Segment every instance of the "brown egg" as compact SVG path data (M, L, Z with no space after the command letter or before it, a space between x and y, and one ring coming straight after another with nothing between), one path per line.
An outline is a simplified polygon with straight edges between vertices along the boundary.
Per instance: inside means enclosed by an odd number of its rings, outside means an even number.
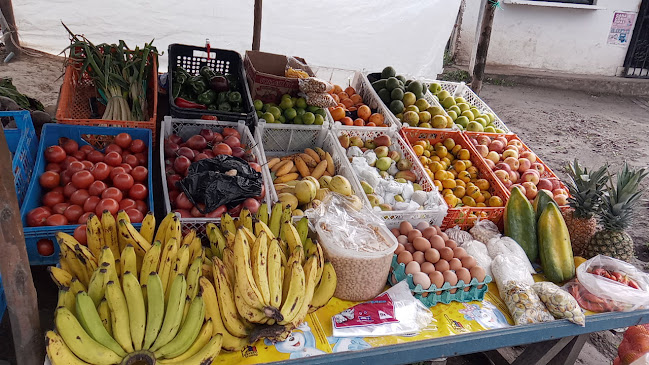
M447 282L452 286L458 285L457 284L458 280L457 275L452 271L448 270L444 272L443 273L443 274L445 282ZM456 289L451 289L450 292L452 294L456 293Z
M400 234L404 235L408 235L408 234L412 229L413 228L411 224L409 222L405 221L403 222L401 222L399 229Z
M456 269L456 274L458 281L463 281L465 285L468 285L464 289L464 291L468 291L470 290L470 286L468 286L471 280L470 271L465 268L461 268L457 270Z
M416 250L424 252L428 249L431 248L430 242L425 238L421 237L418 237L413 240L413 245Z
M477 265L477 261L471 256L467 254L467 255L461 258L462 266L465 268L470 270L471 269Z
M425 262L427 262L426 261L424 253L425 252L417 251L412 254L413 256L413 260L421 264Z
M484 269L479 266L475 266L469 270L472 278L474 278L478 280L478 282L483 282L485 279L486 274ZM477 289L481 289L483 285L479 285Z
M392 234L396 237L399 237L397 236L401 235L400 230L396 228L392 228L394 229L391 229Z
M413 257L411 253L407 251L403 251L399 254L398 255L397 260L398 262L403 264L406 265L412 261L413 261Z
M431 281L429 277L426 273L420 272L416 272L418 273L413 274L413 283L416 285L421 285L422 289L427 289L431 286Z
M450 240L445 240L445 246L450 248L453 249L457 248L457 243L453 240L448 239Z
M429 274L429 278L431 282L432 285L436 285L434 286L439 289L443 286L444 282L444 277L442 273L438 271L436 271ZM440 293L441 295L441 291L440 291L435 292L439 295Z
M401 235L397 236L397 241L402 244L404 244L408 243L408 237L405 235Z
M450 269L450 265L449 265L448 261L444 260L445 259L441 259L436 263L434 264L436 272L437 271L442 272L446 271Z
M442 231L440 227L435 225L436 226L431 226L434 227L436 230L436 232L438 235L442 233Z
M423 237L430 240L431 237L437 235L437 230L433 227L429 227L425 229L422 232Z
M462 266L461 261L457 258L451 258L453 259L449 260L449 266L450 270L454 270L456 271L462 268ZM414 258L414 253L413 255L413 260Z
M410 231L407 236L408 240L408 242L413 242L415 238L420 237L422 237L421 231L414 229Z
M431 263L427 261L421 264L420 263L420 267L421 271L427 274L429 274L435 271L435 269L434 264Z
M467 256L467 253L464 248L458 247L454 248L453 247L454 257L460 259L461 259L466 256Z
M394 252L394 253L398 255L399 254L404 251L405 251L405 246L403 244L399 243L397 247Z
M425 251L425 257L427 261L433 264L437 263L439 261L440 257L439 251L433 248L430 248Z
M413 244L408 242L409 243L404 244L405 249L411 253L417 252L416 251L414 247Z
M417 229L423 232L424 230L430 226L429 223L424 221L417 224L416 227Z
M438 250L441 258L447 261L449 261L454 257L453 255L453 251L451 248L445 247Z
M449 240L449 238L446 234L442 232L443 233L438 234L446 241L447 240Z
M418 262L416 261L412 261L406 265L405 272L407 274L413 274L417 272L420 272L420 266Z
M445 243L443 239L438 235L433 235L435 236L431 236L429 240L431 245L431 247L435 248L438 250L439 250L445 247Z

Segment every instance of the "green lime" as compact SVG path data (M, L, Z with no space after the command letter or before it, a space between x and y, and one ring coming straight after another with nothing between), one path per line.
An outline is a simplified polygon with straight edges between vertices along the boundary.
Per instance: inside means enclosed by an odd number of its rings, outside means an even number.
M297 114L296 110L294 108L290 107L290 108L285 109L283 114L287 120L291 120L294 119Z
M275 118L273 114L269 112L267 112L262 115L262 118L266 120L267 123L273 123L275 122Z
M305 109L297 107L296 112L297 116L298 116L302 117L305 113Z
M324 119L327 116L326 111L322 108L320 108L314 112L314 114L322 116Z
M393 100L390 104L389 108L395 115L403 112L404 110L404 105L402 101L400 100Z
M278 122L283 124L286 123L286 119L282 114L277 120Z
M402 100L404 95L404 91L400 88L394 88L390 94L391 98L391 100Z
M308 111L312 113L314 113L319 109L320 109L319 107L315 106L309 105L307 108Z
M296 103L295 104L298 108L302 108L303 109L307 108L307 104L305 99L301 97L299 98L298 98Z
M255 110L260 111L261 111L264 105L262 101L258 99L257 98L254 102L254 106Z
M283 94L281 98L282 100L287 99L291 99L291 95L289 94Z
M282 113L279 107L273 106L268 109L268 112L272 114L275 118L276 119L280 117Z
M279 107L283 110L294 107L293 106L293 103L290 97L288 98L282 98L282 100L279 105Z
M267 103L266 105L265 103L262 109L262 111L267 112L268 112L268 110L272 107L276 107L278 106L274 103Z
M309 112L308 112L304 114L302 118L305 125L310 125L314 124L315 120L315 116L313 113Z
M256 114L258 118L262 118L263 114L263 112L259 110L256 110Z
M303 121L302 116L298 115L293 119L293 124L303 124Z
M324 122L324 117L322 115L318 114L315 115L315 120L314 124L317 125L322 125Z

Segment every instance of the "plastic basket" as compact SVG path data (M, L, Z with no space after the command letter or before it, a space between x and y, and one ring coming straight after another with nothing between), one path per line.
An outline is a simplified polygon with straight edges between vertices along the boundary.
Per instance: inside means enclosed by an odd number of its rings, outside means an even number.
M488 191L493 196L499 196L505 205L510 194L507 190L487 166L484 161L473 149L470 142L465 138L461 132L450 131L430 130L418 128L403 128L400 132L411 148L415 142L422 140L427 140L432 144L443 141L448 138L454 139L455 143L470 151L469 159L478 170L478 178L486 179L489 183L490 187ZM472 227L478 219L488 219L499 225L501 222L504 212L504 205L501 207L474 207L466 206L453 208L449 207L448 212L442 223L442 229L451 228L455 226L460 226L460 228L467 230Z
M16 192L19 208L22 204L29 185L35 163L38 146L38 142L29 111L4 111L0 113L0 117L9 117L14 119L17 129L5 129L4 131L9 150L13 154L12 167L16 188Z
M262 175L264 182L266 194L264 202L270 206L272 201L271 198L270 175L266 166L263 151L259 146L246 126L244 121L236 122L216 121L198 120L178 119L166 116L161 125L160 140L160 164L161 178L165 208L165 215L172 211L169 196L169 192L166 180L165 171L164 139L173 133L176 134L185 140L190 137L199 133L201 129L208 129L221 133L225 127L237 129L241 136L241 143L252 149L253 155L257 157L257 161L262 167ZM205 224L212 222L220 222L220 218L180 218L183 230L195 229L197 233L201 238L205 238Z
M391 267L388 282L391 285L395 285L401 281L406 280L415 298L416 298L429 308L439 303L449 304L451 302L461 302L482 301L485 295L488 291L488 284L493 280L490 276L486 274L484 281L480 282L474 277L468 284L460 280L457 285L452 286L447 282L439 289L433 284L431 288L425 289L418 284L414 284L412 278L412 274L405 274L405 265L397 262L397 255L393 255ZM457 289L455 293L451 293L451 289ZM468 286L469 289L465 291Z
M189 74L198 75L201 67L208 66L214 70L223 74L235 74L238 78L241 86L240 90L244 113L183 108L176 105L171 90L168 94L169 98L170 113L172 117L188 119L200 119L204 115L216 116L220 120L234 122L244 120L248 126L253 128L256 121L254 108L248 85L241 55L235 51L211 48L208 55L207 48L180 44L171 44L168 49L169 61L168 70L170 90L173 83L173 77L177 66L183 67Z
M341 153L346 156L346 152L337 140L340 135L345 134L349 135L350 137L357 136L365 140L369 138L373 139L381 135L388 135L391 139L392 143L389 149L398 151L402 154L402 158L407 158L412 164L412 169L417 177L417 180L425 192L438 191L429 176L425 172L423 167L405 140L394 130L387 130L383 128L375 128L366 127L362 129L337 128L331 129ZM385 221L387 226L390 227L403 221L408 221L414 224L425 221L431 224L440 226L447 213L448 206L438 193L436 194L437 206L432 208L413 211L385 211L377 212ZM363 198L366 204L370 204L365 193ZM355 172L353 172L354 178L358 178Z
M90 98L98 97L99 95L90 76L86 73L79 75L79 71L75 66L71 64L67 66L59 98L56 115L56 120L62 124L126 128L145 128L151 130L153 138L155 136L156 130L158 95L158 76L157 72L158 66L156 57L152 57L153 66L152 69L152 74L148 79L147 92L146 90L149 120L143 121L122 121L98 119L91 119ZM98 112L100 116L104 113L105 107L102 103L98 102Z
M44 158L44 152L47 147L58 144L59 138L64 137L72 139L78 142L80 146L90 145L97 149L102 150L113 141L115 136L121 133L128 133L135 139L140 139L144 141L147 147L148 179L147 178L148 198L147 203L150 211L154 210L153 188L152 141L151 131L147 129L133 128L100 127L86 126L77 126L58 124L45 124L42 130L41 138L38 150L36 163L33 174L34 177L30 183L23 206L21 208L21 214L24 230L25 241L31 265L48 265L58 263L59 248L54 235L59 231L72 234L79 225L73 225L38 227L26 227L26 216L29 211L41 205L42 190L38 178L45 170L47 163ZM37 242L43 239L48 240L54 243L55 253L49 256L41 256L37 250ZM137 229L142 224L134 224Z

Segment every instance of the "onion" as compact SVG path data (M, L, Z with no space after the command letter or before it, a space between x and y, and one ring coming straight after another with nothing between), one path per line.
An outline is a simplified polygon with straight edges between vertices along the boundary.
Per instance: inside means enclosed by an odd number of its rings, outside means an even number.
M207 141L211 141L214 139L215 133L215 132L209 129L202 129L199 134Z
M207 147L207 143L206 139L202 136L200 135L195 135L188 139L186 143L188 147L194 150L201 150Z
M167 139L172 142L177 144L181 144L183 141L181 137L175 134L171 134Z
M243 158L244 154L245 156L245 151L243 148L239 147L233 147L232 150L232 155L236 157Z
M177 154L178 149L180 148L178 144L170 141L166 140L164 145L164 149L165 157L175 157Z
M178 149L177 153L179 156L183 156L188 158L189 160L193 160L195 156L195 154L193 150L188 147L182 147Z

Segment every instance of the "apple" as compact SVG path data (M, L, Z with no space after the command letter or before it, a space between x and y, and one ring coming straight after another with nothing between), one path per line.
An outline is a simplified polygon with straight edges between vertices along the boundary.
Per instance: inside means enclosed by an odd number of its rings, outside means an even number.
M502 156L505 160L506 159L511 157L517 159L519 158L518 150L513 147L507 147L502 154Z
M504 146L502 142L498 140L494 140L496 141L492 141L489 145L489 149L490 151L494 151L498 153L502 153L504 148Z
M519 163L519 166L518 171L522 173L523 173L531 168L531 161L525 158L520 158L518 159Z
M512 171L517 171L520 166L518 159L515 157L506 157L503 162L508 165L509 165ZM503 156L504 158L504 153Z
M553 189L552 184L552 182L548 179L544 178L540 178L537 187L539 190L547 190L551 191Z
M477 140L475 138L471 138L470 140L471 142L474 146L479 144Z
M486 157L488 159L492 161L493 161L494 164L498 163L500 160L500 155L496 152L494 151L490 151Z
M524 182L532 182L535 186L539 181L540 177L537 171L532 169L525 172L521 175L521 180Z
M521 141L516 139L513 139L507 142L508 147L509 146L514 146L518 149L523 147L523 145Z
M556 201L559 206L564 206L568 204L568 195L563 194L559 194L554 196L554 200Z
M568 194L564 189L558 188L560 189L555 189L552 191L552 195L555 196L560 195L564 195L568 196Z
M505 146L507 146L508 142L507 138L503 136L500 136L495 139L499 141L502 143L504 149Z
M503 162L501 162L495 165L495 166L497 170L504 170L508 172L509 172L513 169L511 169L510 165L507 164Z
M496 172L495 170L495 174L498 179L503 182L510 181L510 176L508 171L504 170L497 170Z
M479 145L475 145L475 147L478 153L483 157L487 157L488 153L489 153L489 149L487 146L478 144Z
M518 172L509 170L510 180L514 183L518 182L519 177Z
M537 187L533 182L527 181L528 182L523 182L522 185L525 189L525 196L529 199L531 200L535 198L538 192Z
M509 189L513 184L511 180L507 180L509 181L504 182L505 187Z
M476 138L478 139L477 140L478 144L488 146L491 142L491 138L487 136L480 136Z
M531 169L538 171L539 175L543 174L545 171L545 166L537 162L534 163L532 163Z
M523 195L526 195L526 191L524 187L520 184L514 184L508 189L512 192L515 187L519 188Z
M525 151L520 154L520 157L528 159L531 163L535 163L537 159L536 155L533 152L529 151Z
M551 178L548 180L550 180L552 184L552 189L550 190L561 189L561 184L559 180L560 179L555 178Z
M486 159L485 162L488 168L493 171L494 169L495 171L495 164L492 160L488 159Z

